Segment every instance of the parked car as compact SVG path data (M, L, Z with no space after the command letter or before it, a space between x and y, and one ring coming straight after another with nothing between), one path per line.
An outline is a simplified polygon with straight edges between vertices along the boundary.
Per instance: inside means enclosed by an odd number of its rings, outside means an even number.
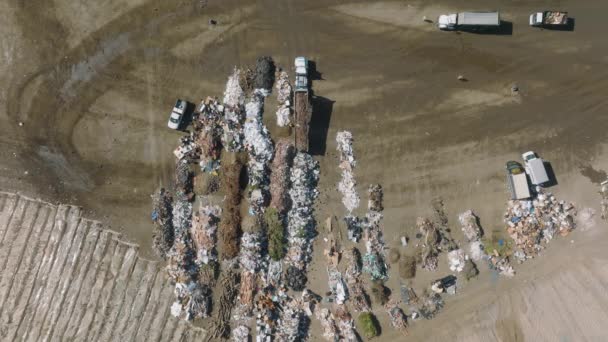
M187 106L187 102L183 100L179 99L178 99L170 115L168 122L168 127L175 130L179 129L179 128L182 123L184 114L185 114Z

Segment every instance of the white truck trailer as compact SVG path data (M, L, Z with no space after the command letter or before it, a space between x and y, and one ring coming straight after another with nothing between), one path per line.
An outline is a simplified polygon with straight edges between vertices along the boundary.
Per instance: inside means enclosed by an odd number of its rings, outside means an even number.
M568 13L559 11L544 11L542 12L532 13L530 16L529 25L535 27L563 27L568 25Z
M531 197L529 185L525 171L521 164L517 162L513 161L509 161L506 165L507 175L507 181L508 185L511 195L511 199L516 200L521 200L526 199Z
M439 29L448 31L461 30L467 30L474 31L486 29L497 29L500 25L500 21L499 12L459 12L461 13L456 13L444 15L440 15L437 22Z
M531 181L533 185L543 185L549 182L549 178L545 167L544 162L536 153L532 151L528 151L522 155L524 162L526 171L530 177Z

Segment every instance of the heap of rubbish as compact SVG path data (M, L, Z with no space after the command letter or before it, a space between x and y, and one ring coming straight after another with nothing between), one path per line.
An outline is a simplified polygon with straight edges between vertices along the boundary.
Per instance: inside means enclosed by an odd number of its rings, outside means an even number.
M285 260L287 264L300 270L305 271L312 257L312 241L315 235L315 220L313 214L313 204L318 195L318 191L316 187L319 177L319 167L317 162L307 153L299 152L295 156L290 176L291 186L289 193L291 201L291 207L287 216L287 226L288 248Z
M219 307L216 319L211 322L211 326L209 330L209 334L210 340L216 340L220 338L227 338L230 334L230 321L233 307L235 303L234 299L237 295L237 289L240 278L236 270L229 268L222 273L222 276L219 282L220 294L217 304ZM239 329L236 333L237 335L243 333L243 329ZM246 333L245 338L248 334L248 328L245 327ZM244 339L239 339L236 341L244 341Z
M354 311L359 312L368 312L372 310L367 296L364 290L364 287L361 278L361 273L362 265L360 251L355 247L344 250L344 256L348 263L345 272L345 277L347 284L350 297L350 302Z
M292 142L288 139L282 138L276 144L276 148L274 158L271 165L270 188L271 201L270 206L276 209L280 217L282 217L289 206L289 198L288 194L290 170L293 160L295 152L295 148Z
M386 311L389 315L392 327L397 330L403 333L403 334L407 333L407 318L402 309L398 306L396 302L391 300L385 306Z
M158 256L165 259L174 242L174 232L172 216L172 204L173 200L169 192L162 188L152 196L153 203L152 220L155 226L153 241L153 247Z
M340 159L339 167L342 172L342 176L338 185L338 189L342 195L342 201L349 214L358 207L360 202L360 198L356 191L356 182L354 178L354 169L356 165L352 144L353 144L353 137L351 132L347 131L341 131L336 134L337 149L339 153Z
M385 261L385 245L380 224L383 214L375 209L379 208L383 208L382 202L381 185L370 185L368 191L370 200L368 202L368 212L366 215L364 225L365 228L364 235L366 250L367 251L363 258L363 271L369 274L372 280L388 280L387 265Z
M277 122L278 127L284 127L289 126L292 122L292 100L293 92L291 84L289 82L289 77L286 71L282 70L278 72L278 78L275 85L275 89L277 90L277 96L278 108L276 112Z
M345 215L344 219L347 229L348 239L356 243L358 242L362 235L363 229L363 220L357 216L349 215Z
M229 77L224 94L224 119L222 123L223 133L221 139L222 144L227 151L232 152L237 152L242 150L244 137L243 135L244 113L245 93L240 84L240 80L242 73L239 69L235 68L232 75Z
M272 57L268 56L263 56L256 59L256 64L253 82L253 87L256 89L263 89L266 93L270 93L273 85L275 81L275 75L276 67Z
M544 247L540 244L543 242L548 243L557 232L562 236L568 235L575 227L575 217L577 212L573 204L562 201L558 201L555 196L550 193L546 193L540 192L534 200L512 200L508 202L508 207L504 217L504 220L507 226L506 230L515 243L515 250L514 255L520 262L535 257Z
M421 316L426 319L431 319L435 317L444 306L444 301L440 294L434 292L430 292L423 297L420 302L420 306L418 310Z
M217 237L216 238L217 227L221 213L221 209L217 206L202 206L197 213L196 211L194 214L190 231L196 256L195 263L199 265L208 264L211 262L217 262L217 253L216 249Z
M471 209L459 214L458 218L462 228L461 228L464 234L466 239L470 242L479 240L482 235L482 230L478 223L478 218Z
M515 275L515 271L509 261L508 257L504 256L495 255L491 255L489 258L488 263L491 270L495 270L501 275L508 277L512 277Z

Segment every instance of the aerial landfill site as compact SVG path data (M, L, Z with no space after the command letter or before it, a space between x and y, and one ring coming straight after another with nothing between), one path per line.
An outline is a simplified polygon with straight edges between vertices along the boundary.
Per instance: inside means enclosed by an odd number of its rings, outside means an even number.
M605 114L608 84L608 41L603 30L608 2L563 0L551 9L539 2L376 1L312 0L302 1L200 0L190 1L110 0L93 2L54 0L43 6L33 1L6 0L0 3L0 156L0 341L140 341L144 342L399 341L608 341L608 252L608 120Z

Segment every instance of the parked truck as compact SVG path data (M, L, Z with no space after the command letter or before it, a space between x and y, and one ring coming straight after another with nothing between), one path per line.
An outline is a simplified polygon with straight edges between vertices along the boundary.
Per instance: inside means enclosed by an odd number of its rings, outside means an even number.
M536 153L532 151L528 151L522 155L524 162L526 171L530 177L530 179L533 185L538 185L542 186L549 182L549 178L545 167L544 162Z
M539 27L564 27L568 25L568 13L559 11L544 11L540 12L534 13L530 15L530 26Z
M452 31L456 30L473 31L488 29L496 29L500 27L500 23L499 12L462 12L458 13L444 15L440 15L437 22L439 29L444 30Z
M312 106L310 102L309 88L310 84L308 79L309 63L307 57L295 57L294 65L295 69L294 105L294 117L295 121L294 138L295 147L301 151L308 152L309 144L309 126L312 115Z
M516 200L522 200L531 197L529 185L525 171L521 164L517 162L513 161L508 161L506 164L507 177L507 181L509 189L511 193L511 199Z

